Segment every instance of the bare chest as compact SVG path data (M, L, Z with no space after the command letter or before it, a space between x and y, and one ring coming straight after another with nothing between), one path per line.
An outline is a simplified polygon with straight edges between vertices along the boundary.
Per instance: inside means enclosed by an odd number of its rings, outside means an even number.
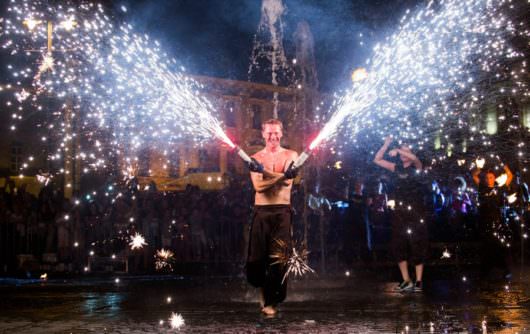
M260 157L261 159L260 163L261 162L264 166L265 168L274 172L281 173L285 171L286 161L287 163L286 155L281 152L280 152L276 154L264 154Z

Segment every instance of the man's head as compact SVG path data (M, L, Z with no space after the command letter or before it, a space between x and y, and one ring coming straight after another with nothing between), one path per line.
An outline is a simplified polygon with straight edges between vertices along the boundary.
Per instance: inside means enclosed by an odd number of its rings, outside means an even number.
M283 127L281 122L277 119L270 119L262 123L262 137L264 138L266 147L273 149L280 147L280 140L283 135Z
M486 173L485 177L486 185L491 188L495 186L495 183L496 177L493 171L489 170Z
M411 164L412 162L412 160L408 158L408 157L401 154L400 153L400 158L403 164L406 165ZM411 149L410 148L407 144L404 143L400 145L400 149L408 153L412 153Z
M356 180L354 183L354 194L361 195L363 194L364 186L364 184L362 180Z

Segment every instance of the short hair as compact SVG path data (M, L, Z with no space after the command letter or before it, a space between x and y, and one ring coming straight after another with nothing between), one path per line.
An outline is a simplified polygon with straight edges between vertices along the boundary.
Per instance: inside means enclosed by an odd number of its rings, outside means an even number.
M279 125L281 130L283 131L283 125L281 121L278 119L272 118L267 120L262 123L262 131L264 130L266 125Z

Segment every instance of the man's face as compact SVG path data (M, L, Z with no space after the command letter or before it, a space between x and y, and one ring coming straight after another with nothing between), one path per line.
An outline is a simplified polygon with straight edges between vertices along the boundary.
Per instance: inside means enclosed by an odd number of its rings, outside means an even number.
M279 146L280 144L280 138L281 140L283 134L282 133L281 126L278 124L266 124L263 129L262 131L262 135L265 141L266 146L270 148L275 148Z
M400 158L403 164L408 164L412 162L409 158L405 156L400 154ZM402 150L409 153L412 153L411 149L406 145L403 145L399 148Z
M490 172L486 174L486 182L488 187L494 187L495 185L495 179L496 179L494 174Z

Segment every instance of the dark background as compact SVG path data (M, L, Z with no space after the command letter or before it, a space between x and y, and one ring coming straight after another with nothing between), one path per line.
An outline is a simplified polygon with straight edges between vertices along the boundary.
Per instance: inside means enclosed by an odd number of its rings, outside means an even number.
M261 14L261 0L125 0L114 1L109 5L119 12L123 4L128 9L123 18L132 24L139 32L146 33L160 41L165 49L187 68L190 73L231 79L246 80L253 43L253 37L257 30ZM321 90L331 92L350 82L350 75L352 70L363 65L370 56L373 45L392 33L406 9L414 9L420 0L397 0L393 1L369 0L284 0L287 11L284 17L284 44L289 60L295 56L292 42L294 29L299 21L306 20L309 24L315 40L315 54Z

